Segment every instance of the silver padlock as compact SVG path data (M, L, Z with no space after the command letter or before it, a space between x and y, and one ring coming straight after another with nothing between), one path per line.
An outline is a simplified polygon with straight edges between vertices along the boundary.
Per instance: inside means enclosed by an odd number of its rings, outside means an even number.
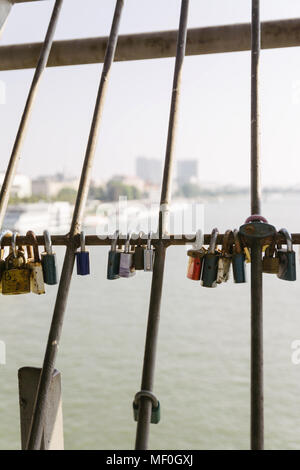
M134 253L133 251L130 251L130 243L131 233L128 233L127 238L125 244L124 250L125 251L120 254L120 259L119 276L121 277L128 278L134 276L136 272L135 270L133 257Z
M148 235L147 246L144 251L144 271L149 272L153 271L154 257L155 256L154 251L151 244L152 234L152 232L151 231Z

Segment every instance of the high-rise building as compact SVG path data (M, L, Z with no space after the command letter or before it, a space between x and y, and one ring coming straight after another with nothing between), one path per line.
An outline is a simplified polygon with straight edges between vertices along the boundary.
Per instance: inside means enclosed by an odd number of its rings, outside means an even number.
M158 185L161 183L162 175L162 164L160 160L142 157L138 157L136 160L136 175L147 183Z
M179 160L177 163L177 181L179 185L183 184L197 181L198 177L198 161L196 160Z

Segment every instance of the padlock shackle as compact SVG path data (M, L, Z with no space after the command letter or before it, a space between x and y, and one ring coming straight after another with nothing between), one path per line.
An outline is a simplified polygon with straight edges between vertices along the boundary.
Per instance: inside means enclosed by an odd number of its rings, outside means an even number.
M124 252L126 253L130 253L130 242L132 231L129 231L127 235L126 241L125 243Z
M53 254L51 238L50 233L48 230L44 230L43 235L44 235L45 245L45 250L47 254L51 255Z
M31 245L27 245L26 248L27 254L27 258L30 259L34 259L34 257L33 250Z
M292 252L293 250L292 238L290 233L285 228L281 228L278 233L282 234L285 237L286 241L287 248L287 252Z
M5 251L3 246L2 248L2 240L7 236L12 236L12 232L9 230L5 230L7 229L0 231L0 259L1 261L4 256Z
M210 242L208 250L208 254L214 254L216 249L216 243L219 232L217 228L215 228L212 230Z
M144 239L145 233L142 231L139 232L139 237L140 241L139 246L142 246L142 241L141 241L143 237Z
M80 233L80 246L81 252L85 252L85 232L83 229Z
M235 252L236 254L240 254L242 253L242 249L241 242L239 236L239 231L236 229L233 230L233 231L235 247Z
M111 251L116 251L117 247L117 245L119 234L119 230L116 230L113 235L112 240L111 247Z
M223 256L227 254L229 255L230 253L230 247L229 240L232 233L232 231L231 229L227 229L224 235L222 249L222 254Z
M200 250L202 247L204 243L204 235L202 230L200 229L198 230L197 231L195 237L195 243L193 245L193 249L198 250Z
M9 230L5 230L7 229L3 230L0 233L0 248L2 248L2 239L7 236L12 236L12 232Z
M258 214L255 214L250 216L246 219L245 224L252 222L259 221L259 222L268 223L266 218Z
M153 233L151 230L148 234L147 245L147 249L150 250L151 250L151 242L153 234Z
M2 246L2 242L3 238L5 238L7 236L12 236L12 232L9 230L5 229L0 232L0 259L2 259L2 257L4 254L4 248Z
M34 232L30 230L31 231L27 231L26 236L28 237L32 240L32 244L34 256L34 261L38 263L39 261L40 263L39 247L36 236Z
M17 258L17 254L16 239L19 234L17 231L13 231L11 244L13 256L15 258Z

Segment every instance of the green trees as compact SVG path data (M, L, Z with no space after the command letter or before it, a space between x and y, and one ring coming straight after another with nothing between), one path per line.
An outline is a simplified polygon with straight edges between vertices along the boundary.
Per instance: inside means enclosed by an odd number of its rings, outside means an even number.
M90 189L89 198L101 200L107 202L120 200L119 199L120 196L127 197L128 200L137 199L141 199L142 195L141 191L135 186L125 184L118 180L109 180L105 187L93 187Z

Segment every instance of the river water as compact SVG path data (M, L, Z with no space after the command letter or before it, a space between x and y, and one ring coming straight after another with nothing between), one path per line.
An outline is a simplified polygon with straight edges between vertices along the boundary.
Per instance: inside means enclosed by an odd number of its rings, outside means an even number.
M214 289L203 289L199 283L186 279L187 256L185 247L173 247L168 249L162 302L155 389L162 406L162 419L158 425L151 425L150 448L155 449L247 449L249 445L249 377L250 355L249 342L250 334L249 283L242 285L235 284L231 281ZM140 383L151 277L150 273L138 272L135 278L106 281L107 248L90 248L92 276L73 278L57 365L62 374L65 445L66 449L131 449L134 445L136 425L133 420L131 406L134 395L140 388ZM269 449L300 449L300 366L291 362L291 343L300 338L300 281L292 282L282 281L271 275L264 275L265 415L265 446ZM5 341L7 350L7 364L0 366L0 449L18 449L20 445L17 369L24 366L41 366L57 288L48 286L46 296L29 295L1 298L1 319L0 340ZM209 232L216 225L220 231L240 226L248 214L249 201L233 197L222 202L211 202L205 205L205 231ZM277 228L286 227L292 232L300 232L299 208L300 196L264 202L264 214ZM61 267L63 248L57 248L57 253Z

